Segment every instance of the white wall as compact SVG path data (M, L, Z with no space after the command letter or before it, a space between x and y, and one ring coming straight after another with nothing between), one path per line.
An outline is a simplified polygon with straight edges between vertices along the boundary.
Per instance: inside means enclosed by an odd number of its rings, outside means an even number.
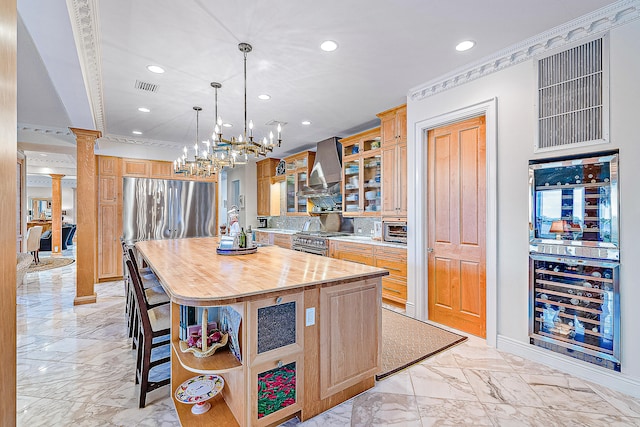
M62 210L67 210L67 215L64 216L64 222L75 223L74 196L74 188L68 188L62 187ZM32 208L29 203L29 199L34 198L52 198L52 191L51 187L27 187L26 191L27 193L27 216L28 214L28 210Z
M231 205L230 198L233 193L232 184L234 180L239 180L240 184L240 195L244 196L245 201L244 206L241 210L239 217L239 221L242 227L246 228L249 224L253 229L257 228L257 170L255 160L250 160L249 164L226 169L227 183L227 210ZM226 214L219 219L220 224L227 222Z
M534 105L535 72L532 60L527 61L435 95L416 101L408 100L409 163L409 172L414 171L413 179L422 179L425 165L424 159L415 158L415 144L422 144L422 136L415 134L416 123L493 98L497 98L497 190L497 211L498 229L497 236L487 236L487 239L497 239L497 323L498 347L509 350L560 368L573 374L600 381L606 385L639 396L640 392L640 342L636 304L640 299L640 289L634 264L640 257L640 199L637 187L640 155L640 142L635 128L638 117L640 94L640 54L640 20L612 29L610 36L610 144L592 146L587 148L557 151L543 155L533 153L535 116ZM528 345L528 159L612 149L620 150L621 265L620 270L621 313L621 359L622 373L617 373ZM415 300L417 286L426 287L426 283L413 283L409 282L409 303L419 305L425 302ZM425 203L426 194L415 194L415 204ZM426 242L422 239L415 244L419 251L426 249ZM420 261L426 258L419 252L408 258ZM416 188L415 182L409 182L409 192Z

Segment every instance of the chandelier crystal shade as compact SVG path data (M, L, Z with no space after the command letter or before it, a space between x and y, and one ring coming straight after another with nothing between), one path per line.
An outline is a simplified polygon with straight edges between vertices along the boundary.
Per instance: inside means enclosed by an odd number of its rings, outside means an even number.
M244 56L244 132L237 137L226 138L222 132L222 119L218 114L218 90L223 86L217 82L210 83L215 92L215 125L211 137L211 141L207 140L203 141L204 147L199 146L199 112L203 109L199 107L192 107L196 112L196 141L192 151L185 146L183 150L183 154L174 161L174 172L192 176L209 176L220 171L226 167L232 167L247 163L250 157L264 157L273 150L276 145L280 148L282 128L280 123L278 123L275 137L272 130L269 134L269 138L265 137L260 141L255 141L253 134L253 121L247 122L247 53L252 51L252 46L247 43L241 43L237 46Z

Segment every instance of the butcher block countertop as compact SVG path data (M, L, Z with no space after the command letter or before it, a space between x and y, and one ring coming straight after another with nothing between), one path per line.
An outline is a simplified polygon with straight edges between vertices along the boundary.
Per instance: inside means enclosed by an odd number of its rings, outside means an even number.
M137 248L144 259L158 277L163 287L174 303L195 306L222 305L296 292L320 286L331 286L388 275L388 270L355 263L271 246L259 247L257 253L242 255L219 255L215 252L219 242L215 237L179 239L153 240L135 243Z

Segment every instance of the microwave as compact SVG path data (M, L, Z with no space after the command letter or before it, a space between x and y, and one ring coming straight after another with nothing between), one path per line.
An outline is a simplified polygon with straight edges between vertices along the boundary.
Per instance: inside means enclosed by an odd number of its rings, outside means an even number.
M382 233L383 233L383 240L387 242L403 243L406 244L407 242L407 225L406 221L384 221Z

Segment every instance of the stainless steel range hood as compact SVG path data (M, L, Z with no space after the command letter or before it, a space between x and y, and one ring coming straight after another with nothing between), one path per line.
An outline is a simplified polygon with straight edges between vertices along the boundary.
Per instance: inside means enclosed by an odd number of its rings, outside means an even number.
M342 171L342 147L336 136L322 141L317 144L315 160L308 181L309 185L298 192L299 197L308 197L314 205L312 212L317 213L341 211L342 207L341 185Z
M340 192L339 183L340 185L342 174L342 164L341 153L342 147L336 136L322 141L317 144L315 159L308 182L310 184L299 192L299 196L306 196L313 197L320 194L325 195L335 194Z

